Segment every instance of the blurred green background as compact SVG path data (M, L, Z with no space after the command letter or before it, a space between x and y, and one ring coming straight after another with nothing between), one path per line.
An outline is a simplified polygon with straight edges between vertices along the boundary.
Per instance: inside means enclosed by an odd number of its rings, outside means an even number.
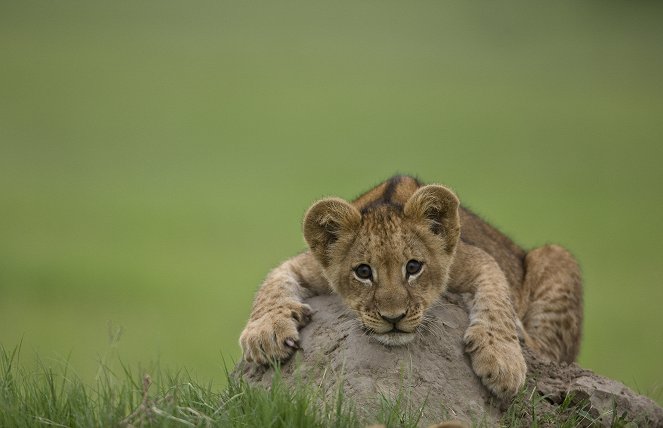
M586 322L580 364L662 400L663 362L663 193L663 9L655 2L518 2L275 2L21 1L0 4L0 344L10 348L23 340L23 353L58 362L68 355L82 377L93 376L99 356L108 350L108 324L125 328L119 352L130 365L156 360L222 383L222 356L230 361L239 357L237 338L247 318L253 294L270 268L304 248L299 223L306 208L317 198L330 194L351 198L396 172L416 174L424 181L446 183L458 191L462 201L527 248L554 241L569 247L582 263L585 280Z

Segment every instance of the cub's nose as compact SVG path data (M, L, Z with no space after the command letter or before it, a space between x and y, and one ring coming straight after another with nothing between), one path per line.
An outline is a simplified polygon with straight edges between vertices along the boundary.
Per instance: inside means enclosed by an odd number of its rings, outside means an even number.
M384 320L392 324L395 324L405 317L405 313L403 313L397 316L393 317L392 317L381 314L380 315Z

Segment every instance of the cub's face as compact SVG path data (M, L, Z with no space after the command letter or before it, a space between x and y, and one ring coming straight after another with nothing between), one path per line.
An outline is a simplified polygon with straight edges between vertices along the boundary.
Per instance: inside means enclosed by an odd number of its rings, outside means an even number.
M413 339L426 311L444 291L459 235L458 201L451 191L441 186L425 186L414 193L404 206L382 204L362 213L349 203L339 199L325 199L313 205L305 217L304 228L305 237L316 258L321 264L332 287L357 314L366 330L382 343L393 346L405 344Z

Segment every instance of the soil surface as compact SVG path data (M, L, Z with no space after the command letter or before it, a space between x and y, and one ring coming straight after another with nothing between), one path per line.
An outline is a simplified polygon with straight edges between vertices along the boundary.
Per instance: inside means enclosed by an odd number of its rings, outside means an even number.
M430 312L433 319L411 344L400 347L386 347L363 333L358 322L337 296L318 296L307 300L315 311L311 323L301 330L300 349L294 357L282 365L281 370L284 380L291 384L304 380L322 386L327 395L326 399L333 400L338 388L342 387L347 401L352 402L363 417L369 422L380 406L381 397L391 400L399 398L414 412L423 407L421 426L455 418L473 424L497 425L509 403L500 402L491 395L472 371L469 358L463 351L462 337L469 321L461 296L448 294ZM663 409L650 399L637 394L619 382L599 376L574 364L556 364L540 361L525 350L528 367L528 383L526 393L520 400L530 400L517 417L526 423L533 410L538 414L561 412L559 407L563 402L567 412L581 406L589 419L600 425L609 426L615 421L634 421L642 426L663 427ZM274 373L272 368L241 362L235 371L253 384L269 387Z

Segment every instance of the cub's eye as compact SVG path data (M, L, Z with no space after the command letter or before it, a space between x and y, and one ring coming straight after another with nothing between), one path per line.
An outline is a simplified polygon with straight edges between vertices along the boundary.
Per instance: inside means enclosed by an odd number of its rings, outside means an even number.
M406 265L406 272L408 276L415 275L420 272L423 266L423 263L419 261L412 259L414 260L409 260Z
M372 270L370 266L366 264L359 264L354 270L355 275L359 278L362 279L371 279L372 277Z

